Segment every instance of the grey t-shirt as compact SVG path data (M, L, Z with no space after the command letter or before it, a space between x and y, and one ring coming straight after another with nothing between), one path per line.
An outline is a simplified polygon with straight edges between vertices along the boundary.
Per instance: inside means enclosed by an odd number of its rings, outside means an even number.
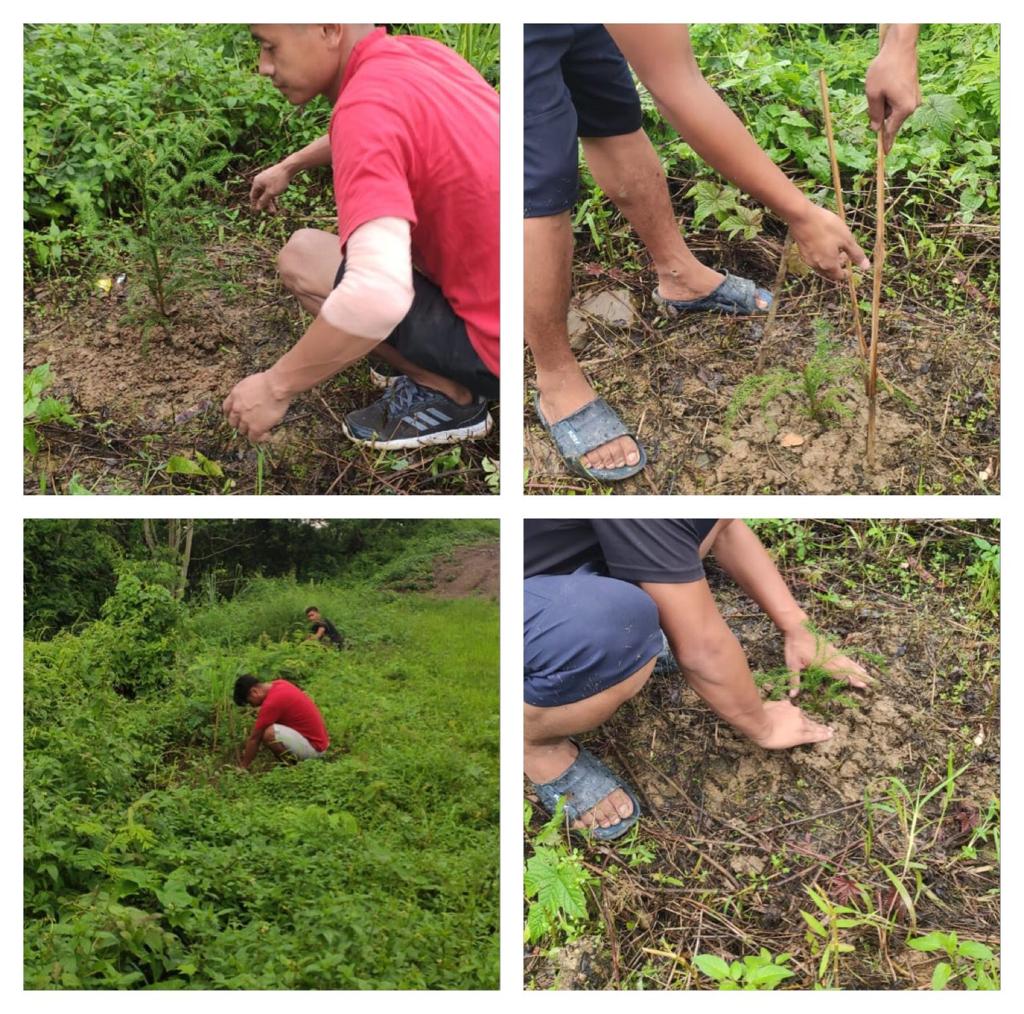
M686 583L700 580L705 574L699 551L700 544L716 523L716 519L593 519L575 520L529 519L525 521L524 576L571 573L585 564L594 564L613 577L631 582Z

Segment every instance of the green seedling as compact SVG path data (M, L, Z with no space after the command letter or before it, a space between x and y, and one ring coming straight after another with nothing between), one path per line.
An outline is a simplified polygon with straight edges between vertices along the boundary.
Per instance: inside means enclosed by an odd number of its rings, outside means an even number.
M52 386L54 380L50 364L46 363L36 367L25 375L23 382L24 398L24 447L30 456L37 455L40 446L38 427L55 422L77 428L78 421L71 411L71 407L64 401L51 397L43 397L44 392Z
M728 438L738 417L752 400L757 399L766 425L772 425L766 409L772 402L785 395L803 400L803 410L809 418L825 428L850 415L851 411L842 399L850 394L847 381L861 373L863 367L861 361L840 355L836 344L830 340L831 324L820 318L814 324L816 335L816 350L800 372L781 367L747 377L737 387L725 412L723 431Z
M933 971L931 982L931 990L944 990L950 983L961 982L965 990L1000 990L999 960L987 945L974 940L960 940L955 932L946 933L934 931L918 938L908 940L907 945L916 950L928 953L944 953L948 960L938 962Z
M576 939L589 921L585 889L598 881L585 866L580 851L566 848L561 834L564 823L564 799L560 799L554 814L543 826L533 841L533 854L527 861L524 876L524 889L529 905L524 936L526 943L537 943L542 940ZM525 802L524 825L528 828L534 813L530 804Z
M717 984L719 990L773 990L786 979L792 977L795 973L785 965L791 958L791 954L783 953L773 957L767 949L761 948L758 955L753 955L729 962L716 955L700 954L693 957L693 964L702 973Z

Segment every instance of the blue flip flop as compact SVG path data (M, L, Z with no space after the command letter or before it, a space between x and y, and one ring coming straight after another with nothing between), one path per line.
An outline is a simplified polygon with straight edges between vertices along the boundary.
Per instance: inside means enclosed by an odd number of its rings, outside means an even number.
M606 482L620 481L638 474L647 464L646 452L636 437L603 398L596 398L569 416L552 425L547 422L540 409L539 394L535 394L534 407L539 420L552 439L565 464L576 474ZM635 442L640 454L640 461L634 465L625 465L614 469L588 468L580 461L586 454L620 436L628 436Z
M616 789L621 789L630 797L634 813L608 828L596 827L586 830L599 840L612 840L621 837L636 823L641 814L640 804L633 790L592 754L577 743L578 756L571 766L559 777L546 783L534 785L540 803L549 814L554 814L560 797L566 797L564 812L571 822L575 822Z
M766 312L770 307L772 300L771 292L757 287L753 281L725 272L725 277L718 287L706 296L693 300L674 300L663 297L655 291L653 295L654 301L664 307L669 316L679 316L689 313L713 310L734 315L752 315ZM768 304L763 308L758 306L755 300L759 297Z

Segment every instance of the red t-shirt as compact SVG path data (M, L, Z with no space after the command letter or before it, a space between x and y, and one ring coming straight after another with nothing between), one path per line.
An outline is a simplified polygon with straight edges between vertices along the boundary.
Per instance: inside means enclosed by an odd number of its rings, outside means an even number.
M356 228L380 217L396 217L410 221L413 263L436 285L465 324L470 342L489 371L499 375L499 142L498 95L457 53L434 41L413 36L388 36L382 27L359 42L351 52L329 129L341 248Z
M280 679L272 682L270 690L260 706L254 730L261 731L274 723L290 727L305 737L315 749L322 752L329 746L329 739L322 716L311 698L297 687L286 680Z

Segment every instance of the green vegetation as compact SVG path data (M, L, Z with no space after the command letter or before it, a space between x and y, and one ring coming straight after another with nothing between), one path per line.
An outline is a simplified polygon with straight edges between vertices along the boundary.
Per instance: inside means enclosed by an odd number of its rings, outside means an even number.
M245 572L233 598L221 598L214 568L183 593L179 568L164 551L127 558L103 526L26 522L26 533L39 548L60 541L66 552L32 571L26 588L36 624L64 627L49 640L25 640L25 986L46 989L132 988L217 989L496 988L498 969L498 603L486 598L438 598L399 589L395 577L421 566L417 541L383 523L332 522L365 544L316 582ZM326 760L276 766L263 751L248 774L234 766L253 718L230 700L234 679L242 672L290 680L314 697L332 737ZM70 630L67 618L93 612L101 581L61 607L58 586L78 591L71 568L82 566L91 545L97 571L117 572L116 587L103 601L100 617ZM306 642L305 609L313 601L345 632L344 652ZM448 521L448 531L424 529L425 542L450 550L485 533ZM228 539L228 522L203 538Z
M678 678L655 678L598 731L590 748L645 792L644 816L623 841L597 844L565 835L565 822L539 821L527 807L525 922L527 987L605 989L996 989L1000 983L999 596L1000 525L993 521L912 521L764 519L750 522L776 559L816 630L827 631L836 648L859 659L875 680L867 690L852 689L815 665L802 674L799 704L826 720L836 733L827 744L788 751L761 751L730 731ZM743 593L717 573L712 558L708 565L710 586L767 696L783 697L789 688L781 637L766 618L758 617Z

